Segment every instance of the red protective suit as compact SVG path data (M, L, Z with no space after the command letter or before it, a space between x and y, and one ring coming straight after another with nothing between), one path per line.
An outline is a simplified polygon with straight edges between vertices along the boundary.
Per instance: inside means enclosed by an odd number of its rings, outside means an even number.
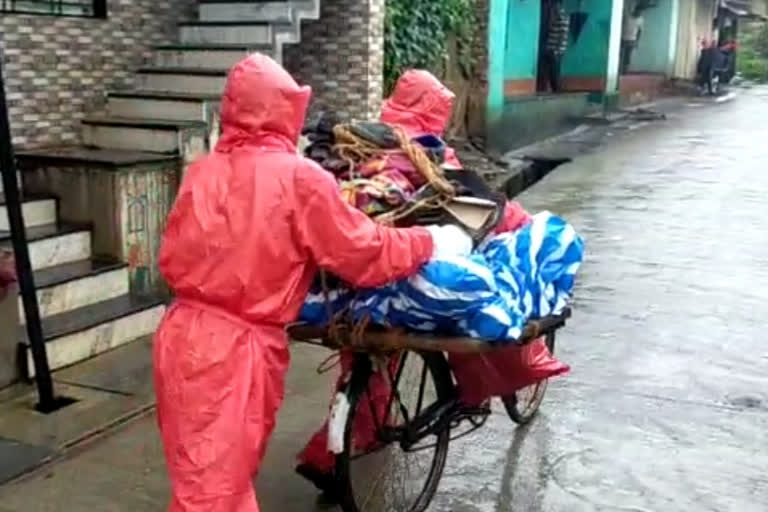
M171 512L256 512L258 508L252 485L284 394L284 375L290 359L283 326L295 319L319 266L359 286L377 286L413 273L430 257L434 246L429 232L420 228L400 230L381 227L342 201L334 178L315 164L297 155L296 145L311 93L309 88L301 87L272 59L257 54L242 61L231 70L221 105L222 135L214 152L189 167L170 215L160 254L160 269L178 298L167 313L155 337L154 356L159 425L172 486Z
M392 95L383 104L380 120L404 129L408 136L415 137L426 134L443 136L452 115L455 94L430 73L423 70L410 70L405 72L398 81ZM509 201L505 210L504 218L496 230L496 233L510 232L517 229L530 220L530 216L517 202ZM463 168L453 148L447 146L445 160L446 166L455 169Z
M385 102L382 109L380 120L403 129L410 138L426 134L443 136L451 117L455 95L431 73L421 70L409 70L399 79L391 96ZM336 458L327 450L327 421L313 436L298 458L302 473L309 477L327 474L333 470ZM506 207L503 220L495 231L499 233L511 231L518 229L531 220L529 215L517 202L509 201ZM355 436L360 444L372 437L375 421L369 407L363 407L357 412L355 428ZM377 374L369 384L370 393L377 397L385 408L390 394L387 377ZM347 353L341 353L341 374L336 385L336 390L340 391L351 368L353 356ZM448 147L446 151L446 163L448 167L462 169L461 164L452 148ZM320 486L324 484L320 479L314 482Z
M8 292L8 288L17 281L16 276L16 270L14 257L12 252L3 250L0 249L0 301L3 300Z
M412 138L427 134L443 136L451 118L455 94L451 91L433 75L427 71L421 70L409 70L404 73L398 81L391 96L383 104L380 121L402 128L408 136ZM453 148L447 147L445 157L445 167L460 169L461 165Z

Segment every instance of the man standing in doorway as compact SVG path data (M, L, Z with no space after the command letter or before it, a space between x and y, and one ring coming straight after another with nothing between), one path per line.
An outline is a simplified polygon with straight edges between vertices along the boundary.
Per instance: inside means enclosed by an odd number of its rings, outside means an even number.
M642 13L642 7L639 3L625 11L623 22L621 49L621 61L620 74L627 74L631 61L632 53L637 46L643 31L644 19Z
M570 19L562 5L561 0L551 0L545 12L545 31L543 39L543 52L541 52L539 79L539 91L545 91L548 85L552 93L561 91L560 74L562 57L567 48L570 25Z

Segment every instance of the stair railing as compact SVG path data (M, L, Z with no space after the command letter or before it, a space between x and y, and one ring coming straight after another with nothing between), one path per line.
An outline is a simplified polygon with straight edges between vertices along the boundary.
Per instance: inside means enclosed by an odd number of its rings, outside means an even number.
M17 277L25 314L27 335L31 349L35 371L35 379L39 400L36 407L40 412L47 413L58 409L60 401L56 397L46 351L36 291L25 230L12 141L3 74L4 54L0 53L0 170L2 174L3 186L16 266Z

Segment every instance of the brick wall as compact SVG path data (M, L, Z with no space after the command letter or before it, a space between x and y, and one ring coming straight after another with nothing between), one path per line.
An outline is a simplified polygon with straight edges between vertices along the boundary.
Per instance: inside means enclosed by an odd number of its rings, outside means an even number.
M486 133L486 108L488 85L488 42L489 8L490 0L475 0L476 18L476 26L472 49L472 59L473 63L471 83L467 109L467 133L473 137L484 137Z
M475 32L472 49L473 71L473 78L487 88L488 54L488 38L489 6L490 0L475 0L476 20Z
M378 117L383 93L382 75L383 69L384 0L321 0L321 19L317 21L305 21L302 25L302 40L300 44L287 46L284 50L284 65L301 83L312 85L314 92L313 110L330 109L354 119L366 119Z
M197 2L193 0L110 0L108 20L4 14L0 16L0 39L4 52L4 71L14 143L22 148L76 142L80 137L79 121L86 113L103 105L105 90L132 86L133 72L149 55L151 46L175 41L177 37L176 22L194 18Z

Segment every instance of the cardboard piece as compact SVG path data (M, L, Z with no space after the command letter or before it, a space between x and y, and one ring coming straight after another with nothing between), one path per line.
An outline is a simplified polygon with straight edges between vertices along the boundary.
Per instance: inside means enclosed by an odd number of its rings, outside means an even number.
M473 231L477 231L483 228L489 221L495 212L496 205L493 201L466 196L460 196L453 199L445 208L455 219L468 228Z

